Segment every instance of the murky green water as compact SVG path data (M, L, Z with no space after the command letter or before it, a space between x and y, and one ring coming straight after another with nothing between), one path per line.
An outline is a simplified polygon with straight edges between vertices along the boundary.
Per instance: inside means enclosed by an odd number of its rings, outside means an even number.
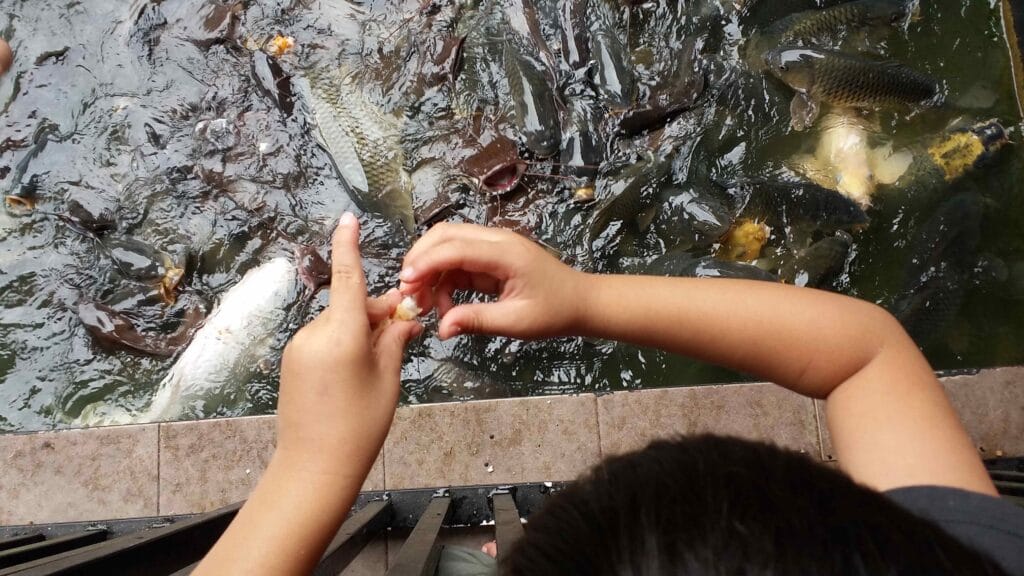
M315 142L298 93L290 97L266 81L265 60L245 46L279 33L294 36L300 49L280 62L286 74L301 74L300 63L336 62L357 73L368 98L387 112L404 112L410 170L433 158L464 158L472 148L465 133L517 135L509 119L491 115L484 123L445 115L440 94L414 99L420 50L438 40L439 30L414 1L341 2L173 0L61 4L0 0L0 28L16 53L15 67L0 83L0 183L6 191L33 190L39 204L33 214L0 213L0 431L70 426L86 406L98 402L137 411L147 405L173 360L101 347L84 329L76 311L82 301L101 301L128 315L141 330L171 332L191 305L207 309L248 270L274 256L290 254L297 243L324 246L338 214L353 207L328 156ZM1024 363L1024 235L1024 200L1020 191L1024 165L1019 147L1012 147L956 185L882 189L836 288L849 294L891 306L904 288L907 264L927 223L951 195L973 190L984 198L977 245L970 249L979 271L963 288L957 313L929 338L925 351L938 370ZM690 143L671 173L680 189L704 191L710 178L789 176L789 159L814 147L818 134L788 131L790 89L743 66L746 42L757 29L793 11L815 7L813 1L763 0L742 14L709 0L672 11L657 1L632 8L629 40L640 74L655 73L679 41L697 36L709 65L707 88L699 104L669 127ZM574 340L538 343L467 337L442 344L430 333L412 347L404 373L404 402L422 402L722 382L739 376L660 353L607 343ZM940 78L952 99L981 94L969 105L916 112L907 110L879 113L880 133L899 147L927 142L960 118L969 123L994 118L1011 128L1020 122L998 4L944 0L924 3L921 20L873 45L880 53ZM527 175L518 193L497 200L462 194L468 202L453 219L492 223L528 232L563 252L567 261L610 271L657 255L679 242L670 229L656 226L639 236L620 239L622 259L587 260L586 231L594 209L572 205L564 180ZM76 230L65 218L82 207L113 215L111 237L134 237L184 260L186 275L171 306L150 288L125 278L95 237ZM404 248L388 221L364 215L366 266L370 287L379 291L393 284ZM189 417L267 413L276 405L276 363L272 357L247 386L241 408L213 409ZM418 174L415 202L420 220L459 197L422 175ZM608 147L607 161L636 159L651 139L611 139L606 121L597 132ZM292 304L279 344L324 304L324 295ZM232 128L217 142L195 127L221 118ZM545 31L553 34L557 2L538 3ZM537 162L528 172L550 174L552 166ZM436 182L453 167L441 163ZM684 31L663 29L675 21Z

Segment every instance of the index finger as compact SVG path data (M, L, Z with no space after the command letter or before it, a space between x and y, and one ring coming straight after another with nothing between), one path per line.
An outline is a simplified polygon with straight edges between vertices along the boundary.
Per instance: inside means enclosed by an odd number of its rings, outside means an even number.
M426 264L430 261L426 257L443 245L449 243L457 241L477 243L481 245L496 243L507 239L513 233L498 229L470 224L441 223L435 226L421 237L408 252L403 261L403 268L399 276L400 281L408 285L420 285L431 276L436 275L436 271L427 271Z
M332 271L328 310L335 317L345 316L347 322L361 320L368 327L366 308L367 291L365 278L362 268L359 246L359 223L351 212L346 212L341 218L332 239Z

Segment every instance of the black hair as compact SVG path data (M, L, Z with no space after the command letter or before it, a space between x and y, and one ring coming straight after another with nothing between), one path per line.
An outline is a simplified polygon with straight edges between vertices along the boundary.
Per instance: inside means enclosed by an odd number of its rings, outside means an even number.
M1005 574L995 562L956 540L930 521L917 517L879 493L856 483L840 472L800 454L761 443L707 435L652 443L645 450L606 459L580 480L558 494L530 518L524 537L501 557L501 574L532 576L561 575L834 575Z

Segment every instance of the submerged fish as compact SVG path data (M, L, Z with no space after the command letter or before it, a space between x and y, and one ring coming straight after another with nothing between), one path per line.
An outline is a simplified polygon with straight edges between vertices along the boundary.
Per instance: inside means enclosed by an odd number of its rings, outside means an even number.
M779 38L779 44L792 45L817 45L838 43L845 34L857 29L885 26L905 26L919 10L919 0L856 0L819 10L809 10L796 13L779 20L767 29L768 33Z
M668 174L672 164L669 160L651 155L647 159L628 166L611 176L604 178L599 178L596 190L596 206L588 228L588 246L592 247L595 241L614 223L619 223L624 227L633 231L642 231L653 218L656 205L657 193Z
M794 159L794 168L819 185L836 190L866 210L871 204L872 198L880 184L891 184L900 179L914 161L914 155L906 150L893 151L890 146L872 147L871 142L874 131L862 118L850 115L830 114L822 122L819 141L814 154L799 156Z
M628 136L634 136L642 132L659 128L678 115L694 106L705 89L705 80L704 63L699 54L696 39L690 38L682 42L670 59L672 63L668 68L665 77L652 87L650 95L645 103L626 112L620 120L618 129L619 133Z
M644 267L642 273L648 275L675 277L714 278L724 278L757 280L775 282L779 281L778 277L752 264L723 260L709 256L699 258L695 258L687 252L679 251L673 251L660 256L649 263Z
M133 238L124 237L120 238L106 238L102 240L102 247L125 278L158 287L165 302L173 303L175 299L174 291L184 275L183 264L179 264L172 256L145 243Z
M245 387L262 362L272 353L271 347L286 322L288 305L295 301L299 293L296 266L286 258L279 257L248 271L240 281L225 293L202 327L159 385L150 407L136 421L145 422L180 419L199 407L198 413L209 414L236 406L244 396Z
M547 158L557 153L561 139L559 120L554 91L549 72L544 63L521 50L513 43L505 44L504 53L505 66L513 105L515 123L527 149L540 158Z
M717 242L732 228L733 216L731 208L709 191L679 190L665 193L669 198L662 206L652 226L659 232L659 237L665 237L680 241L680 246L706 246Z
M129 319L109 306L94 302L84 302L78 306L77 313L86 330L100 343L129 349L146 354L167 357L171 356L189 340L202 318L199 308L191 308L186 311L185 317L178 329L170 334L145 334L140 332Z
M590 50L594 68L594 83L608 108L623 110L629 108L633 101L635 89L635 78L629 62L629 53L622 33L623 27L619 21L618 8L613 0L593 0L591 8L593 15L590 40Z
M966 292L973 282L978 260L978 246L980 241L983 212L981 198L977 194L965 193L954 196L943 203L917 234L917 239L911 251L911 258L907 266L903 292L896 300L891 310L918 345L924 346L945 328L958 312Z
M306 72L305 79L309 85L308 98L321 144L330 155L336 167L361 209L399 221L410 234L414 228L411 180L404 167L404 154L400 144L399 130L395 119L388 117L378 108L368 102L353 79L345 76L340 70L310 68Z
M889 62L877 62L839 52L806 47L782 46L767 52L764 57L769 71L797 92L791 104L791 125L796 130L802 130L812 125L819 115L821 103L840 107L873 109L893 105L936 105L940 103L939 84L931 77L901 65Z
M593 199L593 192L598 170L604 155L604 147L600 139L599 123L600 115L596 96L589 87L579 86L577 91L570 94L567 103L568 109L563 121L560 161L562 174L574 178L574 196L578 198L586 195L585 190L590 190L590 199Z
M499 135L476 153L466 158L462 164L462 171L470 180L477 191L492 195L501 195L516 189L528 165L520 157L516 143L504 135Z
M770 225L784 228L793 227L808 228L830 232L838 230L852 230L866 226L870 220L858 204L841 194L814 184L782 182L762 180L743 180L725 186L737 205L737 214L746 218L760 219Z
M824 238L797 252L789 259L780 266L779 275L785 281L795 285L816 288L827 288L833 284L843 270L853 245L853 239L848 233L840 231L836 235Z
M932 180L938 182L952 182L993 160L997 153L1010 142L1006 129L996 120L990 120L967 127L954 129L945 133L932 141L924 152L919 151L915 156L915 162L907 171L906 182L919 182L923 180Z

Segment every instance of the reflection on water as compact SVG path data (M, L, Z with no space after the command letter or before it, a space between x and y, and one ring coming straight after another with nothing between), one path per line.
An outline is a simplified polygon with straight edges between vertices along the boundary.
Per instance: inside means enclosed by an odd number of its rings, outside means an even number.
M132 352L87 330L78 311L110 310L148 338L172 336L200 310L207 312L248 271L303 244L324 248L337 215L356 206L336 170L337 148L320 145L310 111L310 83L325 71L342 76L397 129L418 222L452 219L507 227L533 235L575 265L602 271L639 271L667 251L660 265L705 270L723 253L722 231L744 218L760 222L767 214L737 214L735 182L763 179L828 183L828 177L793 160L820 154L823 120L804 133L790 130L791 88L758 70L768 23L817 5L811 0L746 3L653 1L626 10L612 0L501 0L466 4L385 0L363 2L182 0L73 3L58 9L18 0L0 0L0 27L16 53L14 68L0 83L0 187L26 202L0 213L0 431L68 426L91 404L135 413L147 407L175 358ZM773 224L757 261L765 273L806 284L816 254L828 253L842 263L813 276L815 283L904 311L937 369L1020 364L1024 309L1024 203L1017 187L1024 168L1018 149L1011 147L950 185L932 176L878 185L865 229L852 230L852 241L816 225ZM1019 121L1000 13L989 1L929 1L907 30L850 34L843 49L898 61L939 79L948 104L937 109L894 108L862 118L870 145L927 157L937 140L993 118L1010 128ZM538 344L477 337L442 343L430 333L412 346L404 372L404 401L411 403L719 382L739 378L716 368L634 347L572 339ZM375 292L392 286L407 241L399 226L362 201L367 280ZM249 381L231 403L191 405L183 417L266 413L276 401L276 356L272 353L251 367ZM322 294L291 303L273 350L326 303ZM297 49L277 60L258 50L276 33L294 37ZM598 200L589 206L572 200L592 188ZM623 116L622 105L643 102Z

